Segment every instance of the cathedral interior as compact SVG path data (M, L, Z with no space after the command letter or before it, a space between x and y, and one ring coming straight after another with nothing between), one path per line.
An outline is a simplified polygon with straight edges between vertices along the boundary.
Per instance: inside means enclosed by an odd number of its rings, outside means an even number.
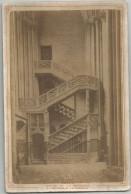
M62 161L63 159L74 162L81 160L86 161L90 157L92 153L97 153L99 161L105 161L108 165L123 167L124 152L122 148L123 139L122 124L122 108L121 104L122 96L121 90L122 84L121 78L122 58L121 39L122 29L120 28L121 18L121 11L111 10L75 10L65 11L17 11L11 12L10 23L10 63L12 67L11 72L11 87L15 87L15 93L11 94L14 100L15 108L12 114L12 146L13 144L12 154L13 166L17 163L18 158L20 158L20 163L25 165L38 164L47 164L51 162L57 163Z

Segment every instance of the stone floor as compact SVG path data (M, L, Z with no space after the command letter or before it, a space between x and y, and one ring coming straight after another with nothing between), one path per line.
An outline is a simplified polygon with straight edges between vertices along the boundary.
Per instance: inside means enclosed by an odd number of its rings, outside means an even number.
M17 179L17 183L26 184L30 184L49 183L80 183L99 182L104 182L107 180L103 173L106 169L106 163L104 162L97 162L97 158L95 157L94 157L87 163L71 164L52 164L42 165L44 164L38 165L29 165L21 166L21 173Z

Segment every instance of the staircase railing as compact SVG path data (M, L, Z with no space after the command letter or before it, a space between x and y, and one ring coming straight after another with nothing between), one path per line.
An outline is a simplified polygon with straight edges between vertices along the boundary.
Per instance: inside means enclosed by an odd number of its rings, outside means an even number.
M39 99L39 104L42 105L55 98L61 95L75 87L81 85L85 85L97 87L97 79L91 76L83 75L79 75L70 80L66 82L65 82L58 86L52 89L46 93L40 96Z
M37 60L39 61L35 61L35 70L37 73L37 70L44 70L42 69L47 70L52 70L52 72L56 73L55 72L69 78L70 79L76 76L77 75L70 71L69 69L64 67L64 66L58 64L52 60Z
M96 89L97 89L98 83L97 78L91 76L83 75L78 75L72 79L66 82L65 82L58 86L45 93L41 95L37 98L20 98L19 100L19 104L20 108L25 107L25 108L30 107L38 107L45 104L50 101L51 101L57 97L58 97L64 94L69 91L72 93L72 89L78 86L81 86L92 87Z
M49 142L51 143L55 138L59 137L60 134L70 131L71 128L76 127L76 126L84 123L84 121L86 122L85 127L81 130L77 132L77 133L70 137L65 140L64 140L56 145L53 146L49 148L49 152L52 153L61 153L75 150L79 145L82 145L83 152L86 152L86 148L85 143L87 139L87 127L89 127L91 131L90 130L91 135L91 139L92 139L94 135L93 136L92 132L94 133L95 132L97 137L98 123L98 114L94 113L90 113L86 114L75 121L60 129L49 136Z
M63 142L62 142L56 146L53 147L49 149L49 152L52 153L60 153L69 152L67 151L72 150L79 145L85 142L86 139L87 141L86 135L87 137L86 133L87 133L86 129L85 129L81 131L70 138Z
M83 119L87 117L88 114L86 114L84 115L78 119L74 121L60 129L50 135L49 138L50 140L57 136L59 135L57 134L60 134L62 132L67 131L68 128L72 127L78 123L80 123Z

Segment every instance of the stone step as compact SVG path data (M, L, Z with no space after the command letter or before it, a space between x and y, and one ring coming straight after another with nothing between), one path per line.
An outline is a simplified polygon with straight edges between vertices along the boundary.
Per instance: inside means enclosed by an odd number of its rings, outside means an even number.
M70 135L70 138L75 135L76 135L76 132L74 131L65 131L64 134L66 134Z
M51 146L50 144L50 148L51 148L58 145L67 140L71 138L76 135L78 135L76 134L80 132L84 129L79 129L75 128L74 130L74 128L72 129L67 131L63 131L65 132L59 134L58 136L54 137L54 139L49 142L53 145Z
M32 159L31 162L33 164L44 164L45 163L44 160L36 159Z
M88 157L87 153L85 154L83 154L79 153L81 154L73 153L56 153L52 154L49 154L49 159L55 159L53 158L57 159L55 158L60 159L65 159L66 158L67 159L76 158L80 157L78 158L87 158Z
M48 158L49 162L49 163L56 164L64 164L79 163L87 163L90 159L89 155L86 153L63 153L65 154L61 153L63 154L59 153L59 154L57 153L55 154L49 154Z
M66 133L62 132L64 133L59 134L59 137L63 137L67 139L70 138L70 135Z
M59 135L54 138L64 141L68 139L69 138L71 137L67 137L63 135L64 136Z
M85 128L85 126L76 126L73 128L78 129L84 130Z

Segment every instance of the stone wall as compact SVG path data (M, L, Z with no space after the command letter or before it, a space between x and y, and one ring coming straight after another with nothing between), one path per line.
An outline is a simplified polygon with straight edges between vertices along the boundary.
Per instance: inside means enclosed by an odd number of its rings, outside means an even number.
M72 71L81 73L85 73L85 68L84 63L85 65L84 45L85 45L84 40L85 36L83 19L81 14L80 11L49 11L51 12L47 11L41 14L40 26L39 31L39 41L41 46L51 45L52 47L52 56L53 60L57 62L59 64L72 69Z

